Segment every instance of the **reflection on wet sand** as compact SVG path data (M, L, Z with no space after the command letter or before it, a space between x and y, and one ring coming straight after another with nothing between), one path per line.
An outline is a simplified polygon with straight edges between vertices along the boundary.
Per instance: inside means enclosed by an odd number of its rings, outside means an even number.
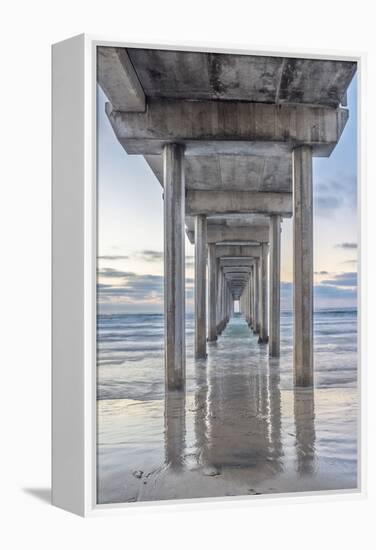
M294 390L281 384L279 359L269 359L265 346L260 346L243 320L238 318L230 323L219 340L210 345L207 360L188 360L189 378L187 392L167 392L164 400L135 401L124 399L99 401L99 412L101 429L98 435L99 448L98 461L98 503L122 502L234 495L244 495L355 488L357 472L356 457L356 394L352 389L338 388Z
M185 400L185 392L173 391L168 391L165 397L165 428L164 432L165 444L165 461L167 465L175 470L181 469L184 464L186 429Z
M281 437L281 396L278 371L262 373L260 367L255 375L241 375L234 369L227 375L225 385L221 376L216 376L213 368L206 369L202 362L197 361L196 368L197 389L194 398L194 408L189 410L194 411L195 445L197 453L197 463L210 475L218 475L223 468L256 468L260 471L267 466L273 474L283 470L283 449ZM315 425L314 392L312 388L294 389L295 450L296 448L297 472L301 475L313 474L315 470ZM165 402L165 464L176 470L184 466L186 450L186 423L185 394L181 392L167 392Z
M194 394L194 404L190 411L194 413L194 425L196 462L207 475L219 475L223 469L254 469L275 473L282 469L283 449L281 439L281 398L278 367L271 370L268 364L257 365L255 372L252 365L246 370L243 363L239 369L235 363L218 365L217 361L208 359L206 363L197 359L195 366L196 390ZM166 396L165 439L166 461L171 464L183 464L185 425L183 417L185 411L183 395L178 393Z
M195 422L196 446L200 455L200 462L202 466L219 470L223 468L247 468L258 467L266 461L273 462L273 467L278 470L281 456L280 430L281 426L280 392L278 384L272 385L270 373L253 373L251 367L248 371L243 368L238 369L235 363L218 368L215 363L209 361L206 371L201 365L197 365L197 389L195 393ZM202 380L204 371L206 380Z
M297 468L299 475L312 474L315 470L315 417L314 392L312 388L300 388L294 390L294 415L296 431L296 440Z

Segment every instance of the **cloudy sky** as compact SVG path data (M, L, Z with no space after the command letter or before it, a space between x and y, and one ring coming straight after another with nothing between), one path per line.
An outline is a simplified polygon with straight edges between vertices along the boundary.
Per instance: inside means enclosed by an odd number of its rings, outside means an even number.
M98 291L99 311L103 313L128 312L161 312L163 308L163 206L161 186L142 157L127 155L116 139L104 112L105 96L98 88ZM357 185L356 181L357 163L356 77L348 92L348 105L350 116L340 141L330 158L314 158L314 257L315 285L314 300L315 308L332 307L354 307L356 303L357 269ZM291 308L292 284L292 220L284 220L282 226L282 286L281 293L282 309ZM186 238L186 267L187 311L192 310L193 288L193 247Z

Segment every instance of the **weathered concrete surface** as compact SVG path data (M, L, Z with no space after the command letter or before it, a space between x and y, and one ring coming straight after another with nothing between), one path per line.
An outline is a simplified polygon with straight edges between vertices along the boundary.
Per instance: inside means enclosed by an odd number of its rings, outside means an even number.
M247 282L249 279L249 273L244 273L234 272L228 273L224 272L225 279L228 281L237 282Z
M329 156L339 139L348 118L347 109L302 105L279 105L259 103L204 101L190 101L170 99L149 99L146 113L115 111L108 103L106 107L107 115L116 135L128 154L142 154L151 155L160 154L165 144L171 142L185 143L187 154L195 154L190 143L200 141L200 149L203 150L206 142L225 142L224 153L238 153L237 142L243 142L243 148L254 142L285 144L290 151L298 145L309 144L316 156ZM251 146L249 154L254 154Z
M225 258L225 257L232 258L236 259L240 257L259 257L260 253L260 245L253 246L231 245L216 245L216 257L220 257Z
M248 256L245 256L241 257L221 257L219 258L220 264L222 267L230 267L235 268L246 267L250 268L253 264L253 257Z
M216 302L217 298L216 293L216 272L217 268L216 249L216 244L209 244L208 247L208 314L208 341L211 342L217 340L216 317Z
M253 213L229 213L225 214L213 214L208 217L208 221L210 225L222 225L238 227L239 226L262 226L269 227L269 216L265 215L257 214ZM190 216L186 216L188 224Z
M205 214L208 215L221 214L244 213L278 214L289 218L292 214L292 193L251 191L206 191L188 190L186 198L186 211L187 215Z
M145 111L146 107L146 98L142 87L140 84L132 64L128 56L127 50L122 48L98 47L97 50L97 76L98 82L106 95L110 100L113 108L120 111L139 112ZM161 180L163 180L163 173L161 170Z
M216 244L247 245L257 245L263 241L268 241L269 235L269 217L264 215L256 214L241 214L237 214L215 215L207 216L208 228L208 242L215 242ZM186 215L186 219L187 235L190 241L194 244L194 217Z
M280 353L280 282L281 260L281 218L277 214L270 217L270 245L269 268L269 354L273 357L278 357Z
M206 353L206 271L207 249L207 227L206 216L198 214L195 218L195 285L194 290L195 312L195 354L196 358L206 358Z
M247 274L251 273L252 266L243 266L225 267L223 266L222 268L224 273L227 274Z
M243 156L239 148L235 154L219 154L218 150L208 151L206 155L186 156L186 189L191 190L251 191L264 192L292 192L292 166L291 155L287 150L283 154L279 152L278 156L273 156L273 146L268 145L268 150L260 154L255 150L252 155ZM145 160L163 186L163 164L160 155L146 155Z
M304 146L294 150L293 157L294 203L294 221L293 236L294 258L294 370L296 386L313 386L313 380L313 198L312 175L312 152L310 147Z
M207 243L226 243L227 241L252 242L256 243L267 242L269 238L269 231L267 227L261 226L256 226L252 227L246 226L237 226L239 227L220 225L216 225L208 224L207 231ZM194 233L188 230L188 236L193 243L194 241Z
M165 330L165 365L166 385L168 389L180 389L184 387L185 381L185 242L184 225L185 203L184 176L184 149L182 145L166 145L164 152L164 164L165 168L164 183L164 308Z
M356 70L356 63L347 61L289 58L270 56L161 50L128 48L128 53L143 88L148 96L157 98L234 100L273 103L303 103L324 105L335 107L344 102L346 90Z

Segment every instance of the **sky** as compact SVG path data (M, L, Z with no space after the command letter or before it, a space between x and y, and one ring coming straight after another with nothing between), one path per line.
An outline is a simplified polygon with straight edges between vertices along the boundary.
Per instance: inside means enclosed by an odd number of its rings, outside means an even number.
M128 155L117 140L104 111L106 97L98 87L97 101L98 119L98 162L97 166L98 198L98 304L100 313L158 313L163 311L163 203L161 186L142 156ZM313 158L314 220L314 309L344 307L356 307L357 271L357 88L355 76L348 90L349 119L339 142L329 158ZM292 219L284 219L282 224L281 245L281 310L291 309L293 272L292 235ZM193 307L194 249L186 237L186 305L188 313Z

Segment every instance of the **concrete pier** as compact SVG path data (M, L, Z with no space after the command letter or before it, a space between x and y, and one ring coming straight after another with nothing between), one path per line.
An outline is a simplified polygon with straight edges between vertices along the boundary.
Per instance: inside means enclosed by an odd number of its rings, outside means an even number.
M216 254L216 244L209 244L208 247L208 341L213 341L217 340L216 313L216 274L217 268L216 261L217 263Z
M218 270L217 285L218 291L217 296L218 294L217 305L217 335L220 335L223 329L223 294L224 286L223 273L221 268L218 263Z
M259 284L259 259L255 257L254 262L254 278L253 282L254 296L255 304L254 309L255 313L254 332L255 334L259 334L260 330L260 306L259 301L260 303L259 297L260 293Z
M195 291L194 295L195 307L195 354L196 358L206 358L206 270L207 248L207 224L205 215L200 214L195 217Z
M260 324L259 343L268 343L268 248L269 248L267 243L262 243L261 246L260 273L260 309L261 315L260 320Z
M294 259L294 368L295 386L313 386L313 199L312 176L312 149L307 145L294 149L293 154L294 217L293 239Z
M270 218L270 246L269 269L269 350L269 354L273 357L278 357L280 354L280 282L281 260L281 219L279 215L272 215Z
M165 367L166 385L168 389L183 389L185 382L185 237L184 230L185 208L184 163L184 146L176 144L169 144L164 147L163 153L164 159L164 286L165 350Z
M197 357L206 357L206 250L209 254L208 321L208 340L213 341L223 330L231 315L234 300L240 300L241 310L263 343L269 342L269 356L278 357L280 349L280 226L282 218L294 216L294 372L296 386L313 386L313 258L312 217L312 156L329 157L338 142L347 121L346 92L356 70L356 63L343 60L300 59L276 57L261 58L257 56L131 48L103 47L98 52L98 82L107 96L106 114L119 142L128 154L142 155L164 189L165 211L165 341L166 383L168 389L183 388L185 375L184 325L184 222L188 237L195 246L195 352ZM231 259L233 270L231 275L219 261L224 257ZM242 270L245 255L250 261L251 273ZM270 266L268 270L268 250L270 242Z

